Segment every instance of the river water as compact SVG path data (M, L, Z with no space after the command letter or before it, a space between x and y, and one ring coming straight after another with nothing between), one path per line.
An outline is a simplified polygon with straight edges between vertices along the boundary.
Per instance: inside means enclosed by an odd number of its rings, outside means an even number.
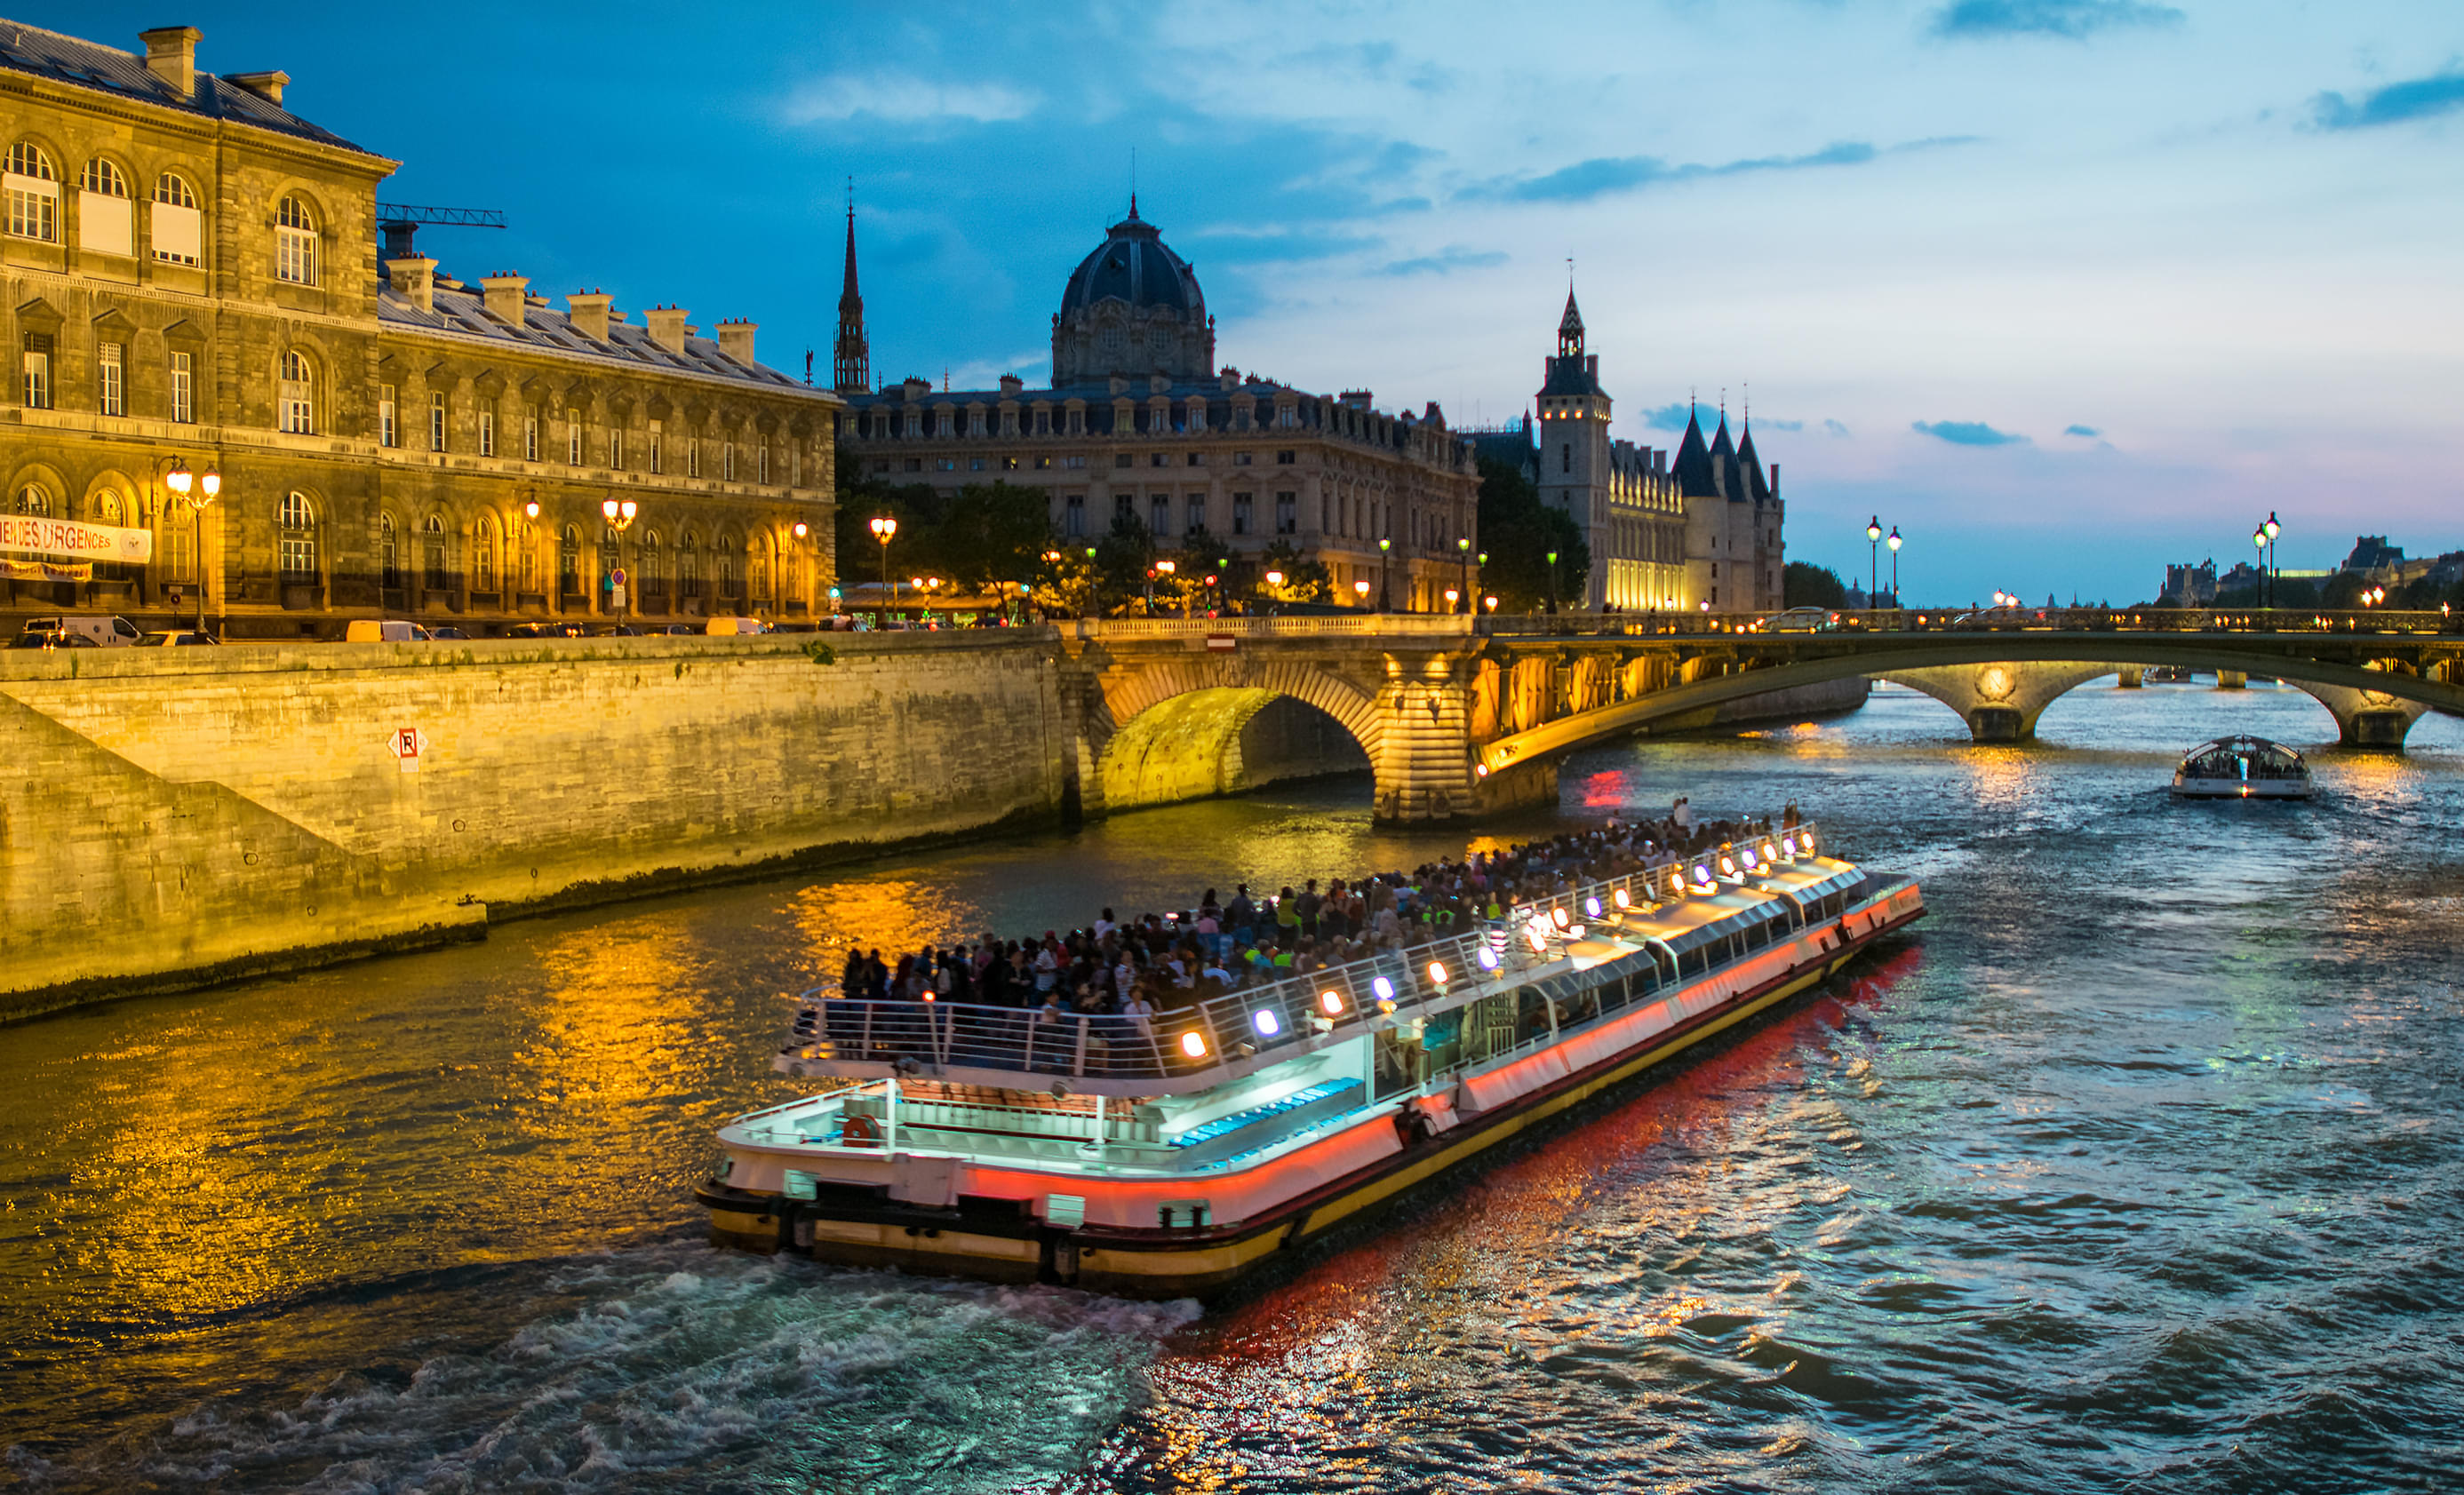
M1666 805L1768 810L1795 798L1849 856L1924 878L1932 912L1917 935L1836 986L1241 1301L1215 1310L849 1271L711 1252L690 1198L716 1120L788 1093L764 1062L795 992L833 974L850 937L883 946L1084 921L1096 906L1186 905L1201 889L1404 865L1463 846L1462 833L1373 829L1362 780L1127 815L1096 828L501 927L484 943L188 997L135 1001L0 1028L0 1484L37 1489L272 1491L2432 1490L2464 1482L2464 1120L2456 935L2464 903L2464 722L2425 718L2403 758L2313 751L2322 796L2307 805L2173 804L2161 786L2189 742L2236 729L2306 745L2333 739L2325 712L2292 691L2097 687L2057 703L2030 749L1974 749L1937 704L1886 693L1850 716L1733 738L1632 744L1573 760L1559 807L1491 834Z

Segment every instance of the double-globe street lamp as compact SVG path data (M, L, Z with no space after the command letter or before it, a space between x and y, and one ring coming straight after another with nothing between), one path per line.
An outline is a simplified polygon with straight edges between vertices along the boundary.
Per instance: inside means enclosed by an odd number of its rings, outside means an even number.
M603 500L602 511L605 522L617 537L617 558L612 585L620 625L628 623L632 607L629 587L629 575L625 564L625 535L638 516L638 506L635 500L611 498Z
M880 545L882 587L894 606L896 599L895 584L891 579L887 561L888 548L898 528L895 518L885 516L875 517L869 521L869 528Z
M2253 538L2258 552L2261 586L2260 606L2271 608L2276 605L2275 566L2274 545L2281 527L2275 513L2271 512L2267 519L2255 528Z
M207 597L206 571L202 531L203 511L219 494L221 478L217 469L209 468L201 477L190 473L184 460L175 460L173 468L163 477L166 489L176 495L191 508L197 577L197 631L204 633Z

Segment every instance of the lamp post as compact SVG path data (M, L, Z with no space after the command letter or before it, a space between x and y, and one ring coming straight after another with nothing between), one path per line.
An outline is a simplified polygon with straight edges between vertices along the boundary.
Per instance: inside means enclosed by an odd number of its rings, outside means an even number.
M810 593L808 563L803 554L803 544L809 534L809 527L805 521L798 520L792 525L791 532L798 543L799 555L799 580L805 583L805 606L808 617L813 612L813 600ZM835 612L834 598L831 610Z
M1546 561L1548 568L1548 612L1553 616L1557 610L1555 584L1555 570L1559 553L1553 549L1546 553Z
M891 579L887 564L887 550L898 527L895 518L884 516L875 517L869 521L869 528L880 545L882 585L889 594L891 604L894 605L896 599L895 585Z
M190 473L184 460L174 459L172 468L163 476L164 487L191 508L198 588L197 632L205 632L207 573L204 555L202 517L205 507L212 502L220 491L221 479L218 472L210 467L201 477Z
M624 562L625 535L639 514L635 500L611 498L603 500L602 511L606 523L616 533L618 548L615 583L620 625L629 620L632 601L628 589L629 580Z
M1168 559L1156 561L1154 571L1167 579L1177 576L1177 562ZM1151 585L1149 612L1153 614L1152 589Z
M1870 519L1866 532L1869 539L1869 586L1865 605L1870 609L1874 605L1874 593L1878 589L1879 574L1879 543L1883 534L1877 516Z
M2265 605L2272 607L2277 605L2277 585L2276 544L2281 527L2276 514L2272 511L2263 526L2268 542L2265 562Z
M1380 556L1380 578L1378 590L1379 598L1378 609L1382 612L1389 610L1389 599L1388 577L1390 568L1388 559L1392 544L1391 538L1381 538L1378 541Z
M2260 592L2260 605L2263 609L2267 605L2267 556L2266 549L2268 542L2265 524L2262 523L2254 529L2253 539L2255 548L2261 583Z
M1459 592L1466 598L1471 590L1468 583L1468 573L1471 540L1466 537L1459 537L1456 542L1459 554ZM1449 612L1453 612L1457 592L1448 592Z
M1273 595L1284 584L1285 575L1280 569L1269 569L1264 573L1263 579L1266 586L1269 601L1281 601Z
M1895 524L1885 541L1894 554L1894 586L1891 594L1895 610L1901 605L1900 588L1897 564L1898 555L1903 543L1902 538Z

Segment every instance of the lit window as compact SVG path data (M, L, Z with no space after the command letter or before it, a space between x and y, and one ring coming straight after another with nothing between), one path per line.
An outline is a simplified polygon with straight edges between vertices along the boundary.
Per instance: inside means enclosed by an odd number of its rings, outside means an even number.
M568 408L566 415L568 429L568 464L577 467L582 465L583 442L582 417L578 408Z
M399 447L398 402L396 385L385 384L380 386L379 412L379 429L380 446L387 448Z
M440 516L432 515L425 521L423 529L424 548L423 587L430 591L450 590L451 582L448 566L448 549L445 523Z
M614 471L621 471L624 467L624 452L622 430L611 429L608 438L608 457L607 466Z
M735 446L732 441L722 444L722 465L721 477L723 481L734 481L736 473L735 455Z
M277 429L292 434L313 434L315 430L314 394L310 367L304 356L296 351L286 351L281 361Z
M116 341L100 342L98 351L98 413L107 416L125 416L124 349L121 343Z
M758 471L757 481L766 486L770 481L770 450L765 442L758 451Z
M150 237L153 257L158 261L194 266L201 263L202 219L196 196L187 180L171 172L159 176L154 189Z
M479 455L493 457L495 453L494 435L494 412L483 407L478 413L478 434Z
M29 485L20 490L15 502L15 512L21 516L35 517L49 517L51 506L48 495L38 486Z
M697 479L701 476L700 447L698 440L689 439L687 445L688 466L687 476Z
M429 418L430 451L440 452L447 450L448 415L447 396L441 391L431 391L429 406Z
M381 572L382 585L386 588L400 588L401 583L399 539L396 521L391 514L383 514L381 517Z
M317 236L313 218L305 205L296 197L285 196L278 205L276 231L276 275L281 280L303 285L316 285L318 274Z
M284 497L278 509L280 568L286 580L297 582L314 580L318 570L314 510L305 495L293 491Z
M12 144L6 160L5 189L7 204L7 231L11 235L47 242L58 241L59 186L55 167L47 154L28 141Z
M663 429L661 421L653 420L649 424L648 444L649 472L653 474L663 473Z
M536 463L539 460L540 443L540 421L536 409L526 412L524 434L524 461Z
M195 419L194 405L193 356L186 352L175 352L170 355L170 419L178 424L192 424Z
M470 567L474 590L493 594L497 588L497 532L494 518L482 516L477 524L473 542Z

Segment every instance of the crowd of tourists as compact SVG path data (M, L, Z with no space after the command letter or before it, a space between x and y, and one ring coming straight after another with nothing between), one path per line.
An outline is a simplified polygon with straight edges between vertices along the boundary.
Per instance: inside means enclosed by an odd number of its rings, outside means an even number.
M1048 1018L1083 1014L1116 1015L1143 1031L1153 1017L1250 985L1281 979L1462 934L1504 917L1512 907L1642 868L1666 855L1688 853L1770 829L1769 822L1696 821L1682 799L1666 818L1635 824L1612 819L1601 826L1369 876L1309 881L1268 892L1239 883L1228 899L1208 888L1191 908L1122 918L1108 907L1089 926L1003 940L989 933L971 942L885 957L879 949L848 951L839 984L844 997L883 1001L936 1001L1031 1010ZM1783 823L1796 824L1793 803Z

